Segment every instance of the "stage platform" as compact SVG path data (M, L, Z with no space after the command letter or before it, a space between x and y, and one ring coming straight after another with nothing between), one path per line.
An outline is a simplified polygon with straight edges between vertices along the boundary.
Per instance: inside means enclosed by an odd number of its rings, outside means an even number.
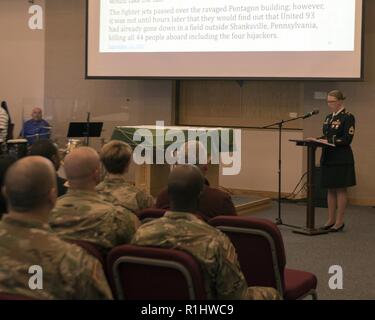
M272 198L263 197L255 195L231 195L234 204L238 215L251 215L251 214L260 210L267 209L271 206L272 202Z

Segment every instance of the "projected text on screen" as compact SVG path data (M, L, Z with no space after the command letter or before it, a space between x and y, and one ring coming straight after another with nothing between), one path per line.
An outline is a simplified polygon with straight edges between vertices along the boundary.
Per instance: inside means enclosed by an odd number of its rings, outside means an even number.
M104 53L129 52L244 52L327 51L354 51L355 44L356 6L356 0L254 0L250 1L242 0L205 0L100 0L100 52Z

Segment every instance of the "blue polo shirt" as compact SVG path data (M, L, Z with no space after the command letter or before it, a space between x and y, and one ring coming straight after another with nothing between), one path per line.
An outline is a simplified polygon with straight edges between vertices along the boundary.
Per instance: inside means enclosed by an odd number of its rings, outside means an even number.
M25 122L23 128L20 135L24 137L28 142L29 145L32 145L35 141L43 139L49 139L50 137L50 130L44 127L50 127L49 123L43 119L38 121L32 119Z

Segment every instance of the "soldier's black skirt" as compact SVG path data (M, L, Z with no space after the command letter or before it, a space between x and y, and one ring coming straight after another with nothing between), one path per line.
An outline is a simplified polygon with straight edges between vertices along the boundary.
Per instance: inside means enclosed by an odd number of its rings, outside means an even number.
M321 184L323 188L333 189L338 188L343 188L350 187L356 185L356 180L355 169L354 164L340 164L336 165L321 165L321 174L322 172Z

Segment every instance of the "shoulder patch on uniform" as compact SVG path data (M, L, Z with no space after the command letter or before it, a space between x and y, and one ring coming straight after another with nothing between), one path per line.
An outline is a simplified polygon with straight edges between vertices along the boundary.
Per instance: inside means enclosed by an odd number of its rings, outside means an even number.
M354 135L355 130L353 125L349 130L349 134L352 135Z

